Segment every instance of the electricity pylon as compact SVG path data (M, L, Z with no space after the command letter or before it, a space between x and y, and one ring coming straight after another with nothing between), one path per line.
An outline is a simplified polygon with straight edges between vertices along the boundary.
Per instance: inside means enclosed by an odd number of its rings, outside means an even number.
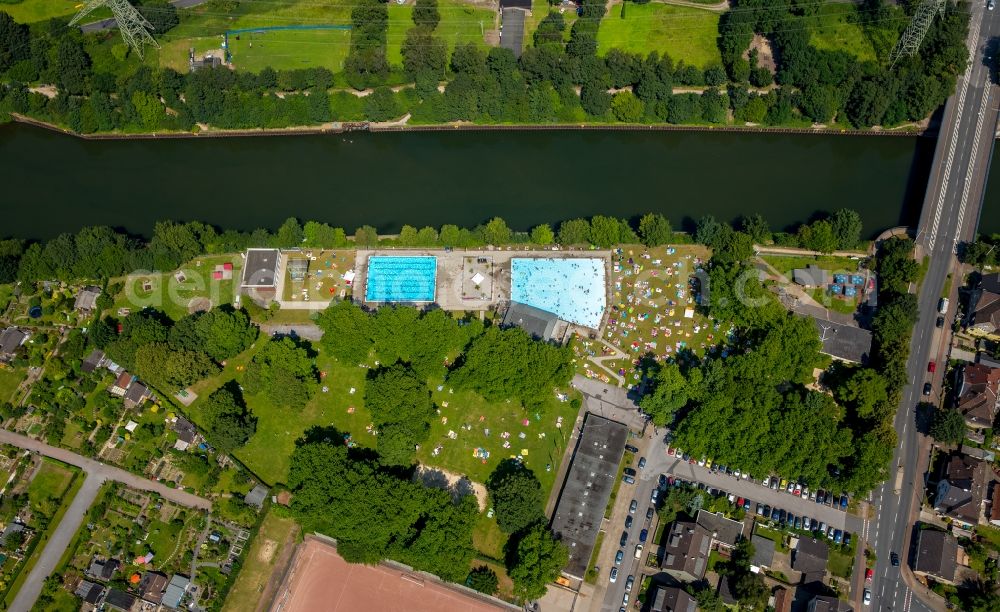
M936 14L944 14L946 0L923 0L918 7L910 23L905 30L890 55L890 67L894 66L901 56L911 56L915 54L934 20Z
M159 49L158 44L149 32L155 29L128 0L89 0L86 4L74 17L68 25L74 25L87 15L96 9L105 6L111 9L123 39L142 59L144 44L148 43Z

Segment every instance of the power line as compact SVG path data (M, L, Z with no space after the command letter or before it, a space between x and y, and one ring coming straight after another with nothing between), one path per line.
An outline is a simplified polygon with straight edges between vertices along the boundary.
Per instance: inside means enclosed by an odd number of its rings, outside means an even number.
M74 25L87 15L96 9L105 6L111 9L123 39L142 59L144 46L148 43L159 49L159 45L149 32L154 28L128 0L89 0L85 6L77 13L69 23L70 26Z
M917 51L923 39L926 35L935 17L939 12L943 17L946 0L923 0L919 6L912 20L891 52L889 60L890 67L894 66L897 60L904 56L913 56Z

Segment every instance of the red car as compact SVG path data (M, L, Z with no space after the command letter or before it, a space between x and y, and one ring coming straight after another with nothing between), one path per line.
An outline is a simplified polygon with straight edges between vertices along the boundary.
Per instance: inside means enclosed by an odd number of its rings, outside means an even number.
M873 576L873 571L871 568L867 568L865 574L865 583L867 584L871 584Z
M932 361L931 360L928 364L928 372L933 373L936 371L936 362Z
M744 505L744 498L740 497L739 497L736 502L737 507L740 508Z

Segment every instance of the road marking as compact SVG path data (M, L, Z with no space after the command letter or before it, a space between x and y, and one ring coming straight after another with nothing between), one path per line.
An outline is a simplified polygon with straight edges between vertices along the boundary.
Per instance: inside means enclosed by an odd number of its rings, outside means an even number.
M954 241L956 245L960 237L971 181L967 175L961 199ZM978 151L982 127L985 117L984 113L980 112L975 129L972 150L973 154L970 160L970 167L966 168L966 172L970 172L975 166L976 160L975 152ZM981 108L985 108L988 102L990 91L990 83L988 77L985 81L983 96L980 105Z

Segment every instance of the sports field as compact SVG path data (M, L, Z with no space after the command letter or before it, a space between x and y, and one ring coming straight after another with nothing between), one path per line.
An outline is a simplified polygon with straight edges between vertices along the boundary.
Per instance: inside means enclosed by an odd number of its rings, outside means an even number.
M683 60L687 64L703 68L714 63L722 63L717 45L719 14L705 10L657 3L641 4L627 3L614 5L601 22L598 33L598 53L603 55L612 48L645 55L652 51L668 54L675 61Z

